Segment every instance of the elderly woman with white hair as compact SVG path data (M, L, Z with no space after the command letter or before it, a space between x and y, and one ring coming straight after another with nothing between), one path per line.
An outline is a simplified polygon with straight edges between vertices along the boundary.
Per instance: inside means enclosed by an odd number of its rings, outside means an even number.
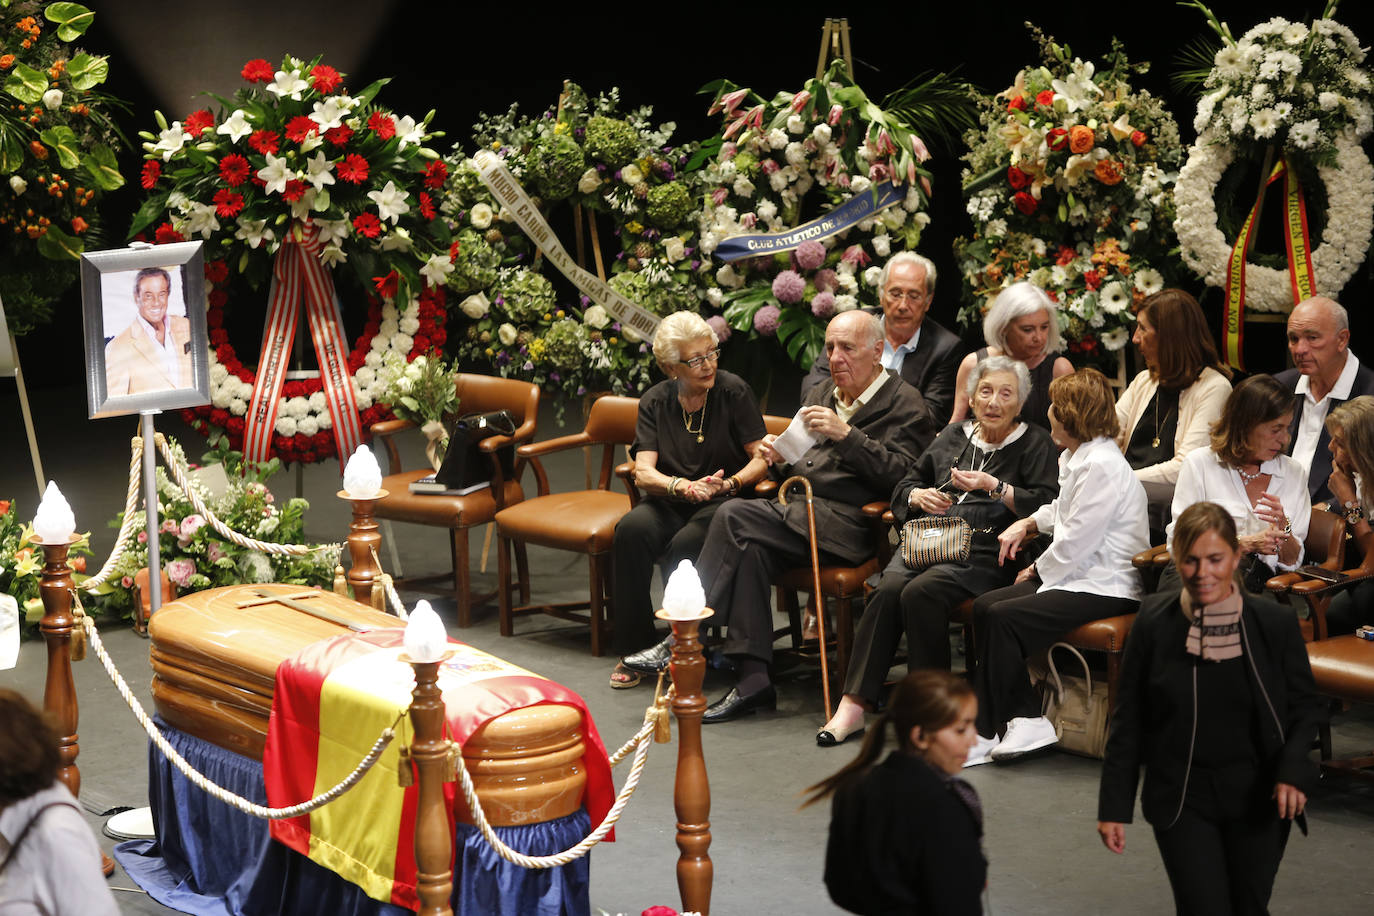
M751 457L766 431L758 404L749 386L737 375L718 369L719 341L714 329L696 313L681 311L664 318L653 338L654 357L668 378L649 389L640 400L635 440L631 448L635 483L645 498L616 524L613 549L614 653L624 656L610 678L613 689L637 686L642 676L666 668L671 645L657 636L649 592L653 566L658 562L665 578L682 559L697 559L712 517L724 501L762 478L768 470L765 460Z
M1021 418L1048 430L1049 382L1074 371L1072 364L1059 353L1063 346L1055 304L1043 290L1028 282L1018 282L1002 290L993 301L984 319L984 336L987 346L966 357L959 366L956 384L956 400L951 422L965 419L969 410L969 399L966 390L968 377L978 363L987 356L1005 356L1024 362L1031 375L1031 388L1021 412Z
M1052 500L1058 491L1057 450L1047 431L1016 419L1030 387L1030 375L1024 364L1000 355L981 360L970 374L965 393L972 405L973 418L946 426L893 491L892 508L899 524L920 517L962 519L972 530L968 558L910 568L898 552L887 566L876 589L870 594L859 626L840 704L829 722L816 733L819 746L834 746L863 730L865 710L872 709L884 694L883 686L903 632L908 639L908 670L951 667L948 619L960 602L1013 583L1018 566L1000 564L997 533Z

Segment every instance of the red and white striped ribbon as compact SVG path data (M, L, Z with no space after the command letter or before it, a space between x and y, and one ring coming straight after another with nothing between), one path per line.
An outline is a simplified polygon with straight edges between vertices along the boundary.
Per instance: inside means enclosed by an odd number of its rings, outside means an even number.
M268 313L252 399L246 419L244 450L246 460L261 462L271 457L271 443L280 406L281 392L292 350L302 295L319 365L341 467L364 439L347 363L348 351L344 338L341 312L330 274L318 258L320 247L317 228L307 222L294 227L277 253L269 296Z

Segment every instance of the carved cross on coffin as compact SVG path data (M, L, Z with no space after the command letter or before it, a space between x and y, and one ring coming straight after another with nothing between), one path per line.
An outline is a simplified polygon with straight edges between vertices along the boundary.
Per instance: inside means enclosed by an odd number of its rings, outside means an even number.
M356 632L365 632L367 628L350 622L317 606L304 603L304 599L318 598L322 593L317 590L306 591L293 594L276 594L261 590L252 593L258 597L249 600L237 602L236 607L241 608L277 603L317 618L349 629Z

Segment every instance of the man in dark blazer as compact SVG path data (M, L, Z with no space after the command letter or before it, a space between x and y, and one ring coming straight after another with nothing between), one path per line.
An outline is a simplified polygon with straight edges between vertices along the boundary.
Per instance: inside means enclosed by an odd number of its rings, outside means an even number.
M897 372L903 380L922 393L939 428L945 424L953 411L955 374L966 349L958 336L927 317L936 285L936 268L930 260L913 252L900 252L889 259L883 269L879 283L884 339L882 365ZM802 384L801 391L804 395L821 381L831 377L828 353L822 350Z
M833 317L826 331L826 343L833 379L820 382L805 394L799 415L817 442L793 464L786 464L773 446L774 435L765 437L759 451L773 465L772 474L779 481L800 473L811 483L818 549L823 562L858 565L872 553L870 528L861 508L869 502L890 500L893 489L935 435L938 424L921 394L882 366L883 333L877 317L855 309ZM725 652L732 658L740 678L738 686L707 710L703 722L722 722L776 703L768 673L774 641L769 596L771 579L778 571L810 563L806 500L798 494L783 507L774 499L730 500L714 516L698 564L709 607L716 611L712 622L729 627Z
M1324 425L1330 409L1354 397L1374 393L1374 371L1362 366L1358 358L1348 347L1350 335L1346 310L1336 301L1323 297L1313 297L1294 307L1287 323L1288 344L1295 368L1278 373L1275 378L1295 393L1289 453L1308 470L1309 491L1314 505L1332 500L1328 482L1332 469L1328 433Z

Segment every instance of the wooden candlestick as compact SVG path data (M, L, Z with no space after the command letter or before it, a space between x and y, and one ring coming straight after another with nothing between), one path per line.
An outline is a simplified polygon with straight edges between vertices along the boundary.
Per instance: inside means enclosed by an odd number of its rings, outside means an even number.
M444 704L437 680L441 660L434 662L410 662L415 672L415 685L410 713L414 735L410 751L418 772L417 782L418 794L414 843L420 916L452 916L450 901L452 894L452 840L454 828L444 797L443 783L449 779L448 760L449 744L444 737Z
M680 854L676 870L683 911L695 912L708 916L713 878L713 865L708 852L711 841L709 817L710 792L701 739L701 720L708 703L702 693L705 665L698 634L700 622L713 615L712 609L706 608L698 616L686 619L669 617L661 609L656 616L670 623L674 639L669 670L677 692L671 705L678 722L679 746L674 795L674 804L677 821L676 841Z
M350 503L353 517L347 538L347 547L352 561L346 578L354 593L354 600L371 606L373 589L380 581L382 571L374 557L374 551L379 551L382 538L374 513L377 501L388 496L390 492L382 488L375 496L364 498L353 497L341 489L337 495Z

